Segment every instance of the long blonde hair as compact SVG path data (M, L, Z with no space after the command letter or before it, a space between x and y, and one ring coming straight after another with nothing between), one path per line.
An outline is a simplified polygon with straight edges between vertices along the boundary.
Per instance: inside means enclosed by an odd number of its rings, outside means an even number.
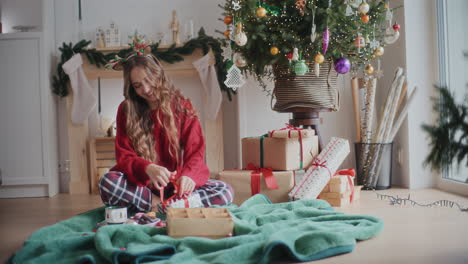
M174 110L177 115L187 110L181 107L181 100L185 99L178 88L177 90L164 71L160 62L151 54L139 56L134 56L128 59L124 65L124 89L126 120L126 130L134 149L138 155L149 161L157 163L159 159L155 149L156 139L153 134L154 123L151 114L152 111L146 100L137 95L131 81L131 71L138 66L145 70L152 87L154 87L154 93L157 100L157 108L161 111L162 119L160 114L156 113L157 121L168 137L169 143L169 155L179 163L180 155L180 145L176 123L177 119L174 115Z

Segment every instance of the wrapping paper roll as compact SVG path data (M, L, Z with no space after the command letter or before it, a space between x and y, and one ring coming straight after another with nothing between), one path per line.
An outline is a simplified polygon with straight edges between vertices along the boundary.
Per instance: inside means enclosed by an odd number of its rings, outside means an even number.
M350 149L348 140L339 138L333 137L321 153L316 158L312 163L312 164L307 170L301 182L298 182L289 194L290 200L309 199L315 199L321 192L330 180L351 150Z

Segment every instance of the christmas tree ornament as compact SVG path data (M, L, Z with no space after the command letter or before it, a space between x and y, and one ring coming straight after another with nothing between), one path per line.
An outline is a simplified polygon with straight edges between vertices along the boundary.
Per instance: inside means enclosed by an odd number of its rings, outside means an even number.
M366 74L370 75L371 74L374 72L374 69L372 65L371 64L367 64L365 68L365 70Z
M393 28L393 30L398 31L399 31L401 27L400 26L400 25L396 23L392 26Z
M358 8L358 12L359 12L364 15L366 15L369 11L370 7L368 6L370 5L365 2L364 2L360 4Z
M277 55L279 53L279 49L275 46L274 46L270 48L270 53L273 55Z
M225 82L223 83L234 91L235 91L240 87L242 87L245 83L245 79L241 72L241 70L234 64L228 71Z
M390 8L387 8L385 19L388 22L386 23L391 23L391 22L393 19L393 14Z
M314 59L315 63L321 64L323 63L325 58L324 57L321 53L317 53L317 54Z
M289 53L287 53L286 56L288 59L288 60L292 60L293 58L293 53L291 52Z
M301 16L304 16L304 10L306 5L306 1L304 0L296 0L295 5L297 9L298 9Z
M294 48L293 51L293 53L292 60L295 61L299 60L299 55L298 48Z
M224 18L224 22L226 25L230 25L232 23L233 19L233 17L231 16L227 16Z
M320 64L318 63L314 63L314 74L316 77L320 77Z
M361 0L351 0L350 5L355 8L358 8L363 1Z
M236 52L233 56L233 60L235 65L240 68L247 66L247 62L245 58L242 53L238 52Z
M234 37L234 39L235 43L239 46L243 46L246 44L248 39L247 38L246 34L243 32L242 27L242 23L238 22L236 25L236 33Z
M325 55L328 49L329 43L329 29L327 26L324 33L323 33L322 50L324 55Z
M369 15L362 15L360 19L361 19L362 22L367 23L371 20L370 19Z
M350 16L354 15L353 8L352 10L351 5L347 4L346 10L345 13L346 16Z
M341 74L345 74L349 71L351 67L351 63L350 62L347 58L343 57L342 57L336 61L335 66L335 71Z
M358 37L354 40L354 46L359 49L364 48L365 46L365 41L361 34L362 33L358 33Z
M264 8L263 7L259 7L258 9L257 7L256 13L257 17L262 18L266 16L267 14L267 10Z
M373 40L369 42L369 45L371 49L378 49L376 48L380 47L380 42L374 39Z
M231 31L232 30L227 30L224 32L224 36L228 39L230 39Z
M377 56L382 56L384 53L384 48L382 47L377 47L374 51L374 55Z
M240 9L241 9L240 2L241 1L233 1L232 4L233 7L232 8L236 11Z
M387 44L392 44L396 42L399 38L400 34L399 31L396 31L391 28L387 28L385 32L384 41Z
M296 75L301 75L299 76L305 75L308 71L309 70L307 65L306 64L304 60L300 60L296 62L294 66L294 71Z
M312 21L311 36L310 36L311 38L311 42L314 43L316 39L317 35L316 32L315 15L315 9L313 9L312 16Z

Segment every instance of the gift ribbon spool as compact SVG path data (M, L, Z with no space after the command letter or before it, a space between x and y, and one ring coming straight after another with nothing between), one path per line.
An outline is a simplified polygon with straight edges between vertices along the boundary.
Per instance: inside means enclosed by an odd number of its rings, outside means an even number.
M105 208L105 219L108 224L117 224L124 223L127 219L127 208L125 207L114 206L110 206Z

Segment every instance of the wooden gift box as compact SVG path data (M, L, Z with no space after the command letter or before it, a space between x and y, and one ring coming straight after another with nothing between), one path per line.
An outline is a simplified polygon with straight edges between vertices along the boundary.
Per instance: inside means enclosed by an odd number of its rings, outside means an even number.
M180 238L188 236L206 237L207 238L216 239L228 237L232 236L234 225L232 217L226 208L167 208L167 231L168 235L174 238Z
M252 170L226 170L219 173L216 178L229 184L230 184L234 191L234 204L239 205L252 196L251 185L251 176ZM269 189L266 184L263 174L261 175L260 184L260 193L265 195L274 203L287 202L289 201L288 194L290 190L295 186L294 171L274 171L273 175L278 185L278 189Z
M289 138L263 137L263 167L267 168L271 168L275 171L297 170L302 169L300 166L301 154L300 142L298 138ZM242 164L244 168L250 163L253 163L256 167L261 167L261 137L250 137L242 139ZM303 168L308 166L312 161L314 157L318 154L318 136L311 136L306 138L302 138L303 164Z

